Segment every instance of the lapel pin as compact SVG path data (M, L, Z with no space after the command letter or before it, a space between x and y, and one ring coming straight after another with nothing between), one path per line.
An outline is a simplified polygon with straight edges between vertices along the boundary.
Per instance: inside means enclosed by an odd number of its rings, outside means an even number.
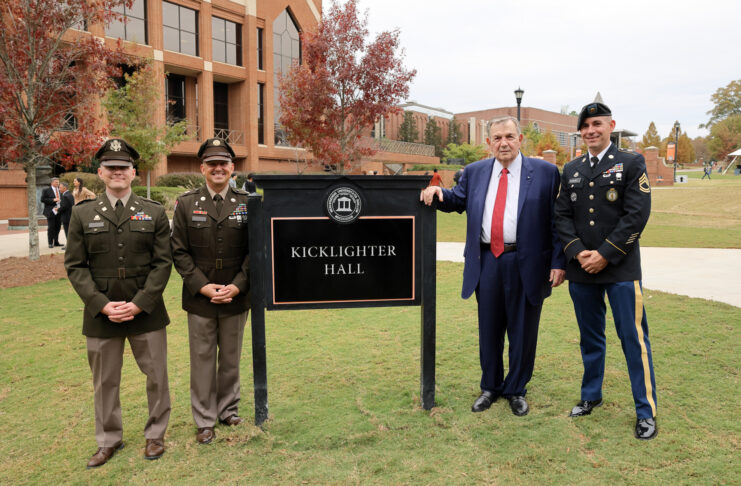
M202 201L205 201L206 197L205 199L205 196L203 196L199 199Z
M235 198L231 198L230 200L232 203L236 202L236 199Z
M95 217L93 219L96 221L100 220L100 216L99 215L95 215Z
M131 211L135 211L135 209L133 206L131 207L130 208Z
M105 207L102 207L102 211L107 211L107 207L103 206Z
M610 159L614 159L614 155L611 154L607 157Z

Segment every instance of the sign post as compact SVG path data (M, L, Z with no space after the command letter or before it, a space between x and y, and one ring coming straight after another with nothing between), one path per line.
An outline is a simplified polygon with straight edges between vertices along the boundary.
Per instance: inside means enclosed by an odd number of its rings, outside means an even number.
M421 306L421 331L420 396L423 408L430 409L434 406L436 322L435 318L436 210L419 203L419 191L428 185L428 176L325 176L263 175L254 177L264 196L255 195L249 198L251 311L255 406L255 422L259 427L268 417L265 310L341 308L392 306Z

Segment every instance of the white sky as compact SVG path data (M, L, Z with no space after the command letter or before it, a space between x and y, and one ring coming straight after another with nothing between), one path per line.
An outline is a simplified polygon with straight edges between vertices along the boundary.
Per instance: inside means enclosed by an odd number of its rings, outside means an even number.
M706 113L712 106L710 99L715 90L741 77L741 1L735 0L622 0L617 2L573 0L488 0L358 0L361 11L367 10L371 33L397 28L401 29L401 44L406 52L405 66L418 70L408 99L456 113L505 106L517 106L513 92L519 85L525 92L521 105L559 112L563 104L576 111L592 100L598 90L612 111L618 126L642 135L653 120L662 138L668 135L676 119L692 138L708 133L697 126L708 120ZM325 10L332 0L323 0Z

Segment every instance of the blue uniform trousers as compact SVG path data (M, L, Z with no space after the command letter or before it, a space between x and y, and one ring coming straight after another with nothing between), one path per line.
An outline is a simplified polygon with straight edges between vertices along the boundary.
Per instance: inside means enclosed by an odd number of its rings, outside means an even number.
M516 252L505 253L496 258L491 252L482 248L480 281L476 291L478 305L480 360L482 371L481 390L507 396L512 395L525 395L527 382L532 378L536 349L538 328L542 304L534 305L528 302L521 282ZM503 380L503 352L505 331L509 341L509 369L507 377Z
M626 360L638 419L656 417L656 402L655 381L649 337L640 281L628 281L607 284L590 284L570 282L569 287L581 336L580 345L584 369L581 391L581 399L593 401L601 399L606 355L605 320L606 307L604 298L606 292L610 303L617 332Z

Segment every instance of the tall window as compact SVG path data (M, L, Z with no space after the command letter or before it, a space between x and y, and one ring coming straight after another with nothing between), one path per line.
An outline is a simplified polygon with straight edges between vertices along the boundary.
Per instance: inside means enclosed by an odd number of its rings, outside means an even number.
M264 91L265 85L262 83L258 83L258 97L257 116L258 140L258 144L265 145L264 124Z
M273 60L274 82L274 96L273 100L274 108L274 144L288 147L285 131L278 122L280 115L278 79L279 75L287 73L290 69L294 61L301 62L301 49L298 29L288 10L284 10L273 22Z
M257 70L264 70L263 54L264 46L263 48L264 36L264 29L258 26L257 31Z
M185 103L185 77L181 75L169 74L166 81L167 113L167 121L170 123L176 123L186 118Z
M168 50L196 56L198 56L198 44L197 11L164 1L162 4L163 16L163 24L164 48Z
M213 60L216 61L240 66L242 65L241 46L241 25L233 22L215 17L212 17L212 40Z
M126 21L120 20L113 20L105 28L105 32L107 36L144 44L147 44L146 11L146 0L135 0L130 8L123 5L119 5L111 10L124 16Z
M214 111L214 128L218 130L221 129L228 130L229 126L228 105L228 86L227 84L215 82L213 85Z

